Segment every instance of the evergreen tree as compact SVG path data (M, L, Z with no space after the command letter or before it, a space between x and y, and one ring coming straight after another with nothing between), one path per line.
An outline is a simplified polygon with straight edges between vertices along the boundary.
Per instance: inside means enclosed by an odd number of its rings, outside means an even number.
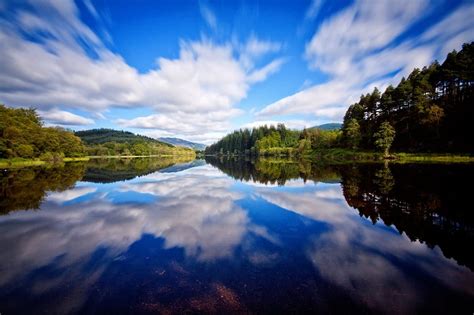
M344 130L345 136L348 142L348 144L352 149L356 149L358 148L361 136L360 131L360 126L357 120L353 118L348 122Z
M387 157L389 156L389 150L392 144L395 137L395 129L391 126L389 122L383 122L377 132L374 134L375 142L374 142L377 147L384 152L384 156Z

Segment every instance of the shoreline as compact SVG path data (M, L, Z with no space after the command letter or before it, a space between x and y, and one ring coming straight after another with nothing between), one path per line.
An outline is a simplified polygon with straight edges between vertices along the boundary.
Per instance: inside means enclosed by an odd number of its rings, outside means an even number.
M331 164L346 163L369 163L374 162L378 163L382 162L397 163L474 163L474 156L465 154L433 153L410 153L400 152L392 153L388 159L383 158L382 153L362 151L354 151L335 149L316 151L312 154L299 157L295 156L279 155L265 155L254 157L255 158L269 159L273 158L282 159L286 159L294 161L304 161L317 163L319 162ZM71 158L64 158L59 161L44 161L37 159L24 159L20 158L8 159L0 159L0 168L17 168L34 166L53 165L70 162L77 162L88 161L92 159L121 159L144 158L169 158L185 156L191 155L179 155L165 154L163 155L133 155L121 156L117 155L111 156L91 156ZM218 158L222 157L229 158L241 158L246 156L242 154L237 155L232 154L230 155L203 155L206 156L212 156Z
M285 159L297 161L304 161L318 163L318 162L331 164L346 163L369 163L374 162L379 163L383 162L396 163L414 163L418 162L425 163L474 163L474 156L468 154L434 153L415 153L397 152L391 153L389 158L384 158L383 154L378 152L364 151L355 151L343 149L328 149L324 150L318 150L314 151L310 154L300 156L292 155L273 155L269 154L252 157L244 154L216 155L204 155L218 158L222 157L229 158L239 158L246 157L258 159L269 159L273 158L280 159Z
M118 156L117 155L111 156L95 156L77 157L73 158L67 157L57 161L45 161L37 159L25 159L21 158L5 159L0 159L0 168L6 169L11 168L17 168L34 166L38 166L51 165L51 166L58 165L62 163L73 162L83 162L88 161L92 159L120 159L143 158L156 158L160 157L164 158L185 157L190 157L193 155L179 155L165 154L163 155L150 155L140 156L136 155Z

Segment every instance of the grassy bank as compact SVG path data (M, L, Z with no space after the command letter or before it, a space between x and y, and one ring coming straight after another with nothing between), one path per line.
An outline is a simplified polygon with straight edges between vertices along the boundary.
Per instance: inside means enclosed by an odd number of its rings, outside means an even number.
M47 165L52 165L64 162L85 161L89 161L89 157L78 157L76 158L63 158L62 160L58 161L46 161L38 159L26 159L20 158L4 159L0 159L0 168L15 168L32 166Z
M84 157L70 158L66 157L61 160L50 161L46 161L38 159L28 159L20 158L4 159L0 159L0 168L17 168L33 166L48 165L53 165L66 162L84 161L88 161L91 159L104 159L137 158L170 158L181 157L181 156L193 158L196 156L192 154L181 155L165 154L160 155L149 155L145 156L141 155L133 155L121 156L117 155L111 156L90 156Z
M385 159L382 153L378 152L362 151L356 151L336 148L334 149L316 150L310 155L303 156L305 158L317 162L317 161L332 162L363 162L382 161L389 160L390 162L401 163L424 162L430 162L459 163L463 163L474 162L474 156L470 155L453 154L443 153L408 153L400 152L392 153L388 159Z
M89 156L88 159L95 159L124 158L152 158L161 157L165 158L182 157L187 157L187 156L191 157L195 157L197 155L193 154L180 154L182 155L176 154L162 154L158 155L111 155L93 156Z
M289 161L294 160L294 161L303 160L311 162L337 163L360 162L379 162L388 160L388 161L396 163L434 162L439 163L474 163L474 156L465 154L433 153L406 153L402 152L392 153L388 159L385 159L383 154L379 152L351 150L340 148L333 148L331 149L326 149L314 150L303 155L283 153L275 150L274 152L279 152L278 154L270 154L266 150L265 155L258 156L260 159L273 158ZM209 155L211 156L231 158L236 158L248 156L243 154L228 154L226 155Z

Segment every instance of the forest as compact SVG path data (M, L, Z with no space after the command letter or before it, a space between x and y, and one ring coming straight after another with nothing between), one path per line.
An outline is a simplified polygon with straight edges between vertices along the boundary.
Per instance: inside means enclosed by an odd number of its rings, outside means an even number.
M80 138L76 137L72 132L59 127L45 127L42 121L34 109L25 109L21 108L15 109L0 105L0 159L21 158L38 158L42 160L58 160L64 157L79 157L85 155L85 148Z
M195 156L194 150L183 147L178 147L141 135L136 135L130 132L107 129L96 129L84 131L73 132L60 127L46 127L34 108L10 108L4 105L0 105L0 159L10 160L15 158L48 161L60 161L64 158L75 158L89 156L127 156L172 155Z
M396 87L388 86L382 94L376 87L372 93L361 96L359 101L349 107L344 117L343 136L345 145L367 149L374 149L376 145L372 136L383 123L388 123L394 128L395 136L392 147L395 151L430 152L474 152L474 142L471 138L472 132L470 128L474 122L474 43L464 44L460 52L452 51L441 65L436 61L422 69L414 69L407 78L402 78L400 82Z
M141 135L137 135L130 132L110 129L91 129L93 130L78 131L74 134L79 137L80 137L86 146L86 151L88 156L130 156L167 155L194 155L194 150L183 147L176 147L167 143L162 142L152 138Z
M342 148L355 151L379 151L388 157L389 151L423 153L435 152L464 153L472 154L474 150L474 142L471 138L472 132L470 128L474 123L474 43L464 44L462 50L449 53L445 61L441 64L436 61L422 69L415 69L395 87L389 85L382 94L376 87L373 92L361 96L359 102L350 105L344 117L342 131L311 128L300 131L287 129L284 125L239 130L227 135L206 149L207 155L276 155L297 156L314 154L314 152L333 148Z

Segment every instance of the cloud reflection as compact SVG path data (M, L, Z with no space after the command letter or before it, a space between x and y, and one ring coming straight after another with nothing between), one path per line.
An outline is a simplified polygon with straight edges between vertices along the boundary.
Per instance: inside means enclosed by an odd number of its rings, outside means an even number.
M11 285L38 269L50 266L62 271L61 276L49 278L35 284L33 289L36 294L46 293L52 288L71 283L81 286L70 289L78 291L95 281L110 262L146 234L164 238L166 248L184 248L185 254L204 262L229 257L233 254L234 248L241 243L243 237L253 226L249 224L247 213L234 202L243 196L230 188L234 182L210 167L205 166L177 173L156 173L120 185L81 183L73 189L58 193L50 193L38 212L17 213L0 217L0 228L2 232L2 241L0 247L0 270L9 271L0 273L0 286ZM152 203L116 203L114 198L121 194L110 194L115 190L155 195L157 201ZM102 249L106 250L107 258L104 264L89 274L84 275L84 267L96 251ZM78 296L75 303L69 302L70 307L81 304L82 297ZM84 277L83 281L73 281L79 276Z
M329 185L319 184L311 192L297 193L260 188L255 194L271 203L309 218L329 224L330 228L327 232L310 237L306 246L307 256L321 276L326 280L344 289L356 300L361 301L372 310L391 313L408 313L416 311L416 306L422 303L424 298L417 283L412 281L411 276L407 274L407 268L403 268L403 264L408 264L419 274L433 276L443 285L453 290L468 293L474 296L474 276L453 260L445 258L439 248L432 250L424 244L410 241L406 235L400 235L394 230L380 223L374 227L368 220L359 217L356 211L348 206L344 199L340 185Z

